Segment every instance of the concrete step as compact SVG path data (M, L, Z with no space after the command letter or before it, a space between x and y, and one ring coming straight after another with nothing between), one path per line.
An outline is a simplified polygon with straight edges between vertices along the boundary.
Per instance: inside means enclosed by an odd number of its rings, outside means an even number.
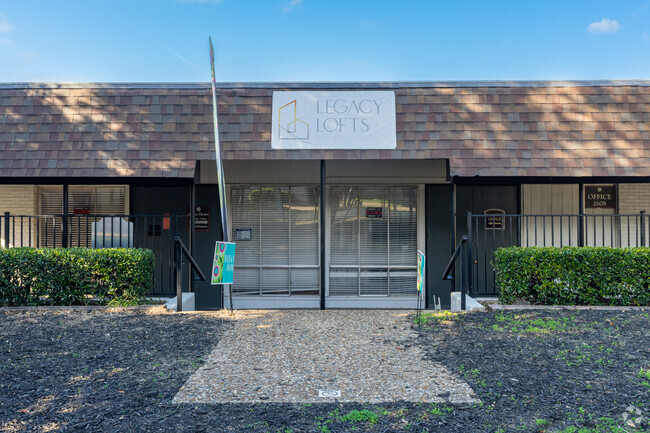
M182 295L182 311L195 311L195 293L184 292ZM176 311L177 307L177 297L173 297L164 306L169 310Z

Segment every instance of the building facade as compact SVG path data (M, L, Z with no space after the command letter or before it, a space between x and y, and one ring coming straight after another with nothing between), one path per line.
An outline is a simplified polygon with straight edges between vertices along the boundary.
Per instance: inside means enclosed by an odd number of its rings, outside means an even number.
M416 306L416 252L421 249L427 256L426 298L440 297L448 305L451 285L440 277L461 235L467 232L467 214L535 216L535 222L519 217L515 231L520 242L577 244L580 237L606 246L639 246L638 219L599 219L592 230L559 215L635 214L650 209L650 81L588 82L334 83L222 84L218 90L219 129L229 207L229 231L237 246L234 298L235 308L344 308L410 308ZM88 214L181 215L177 230L207 274L210 270L215 241L222 238L214 147L210 84L1 84L0 95L0 211L15 215ZM363 96L376 94L395 98L387 117L389 144L369 135L355 115L384 110ZM222 307L221 288L196 281L197 306L208 309ZM306 121L292 102L276 106L286 95L314 99L323 118ZM63 228L52 222L47 235L32 221L10 227L24 238L52 236ZM171 227L164 220L148 227L142 235L155 243ZM359 135L337 135L325 145L311 139L320 131L342 131L347 128ZM474 235L495 236L494 229L506 230L506 218L496 227L481 223ZM287 139L300 138L299 144L276 144L283 133ZM488 287L494 283L487 273L477 284ZM335 106L347 94L361 97ZM65 233L82 233L72 223ZM163 283L159 293L171 292Z

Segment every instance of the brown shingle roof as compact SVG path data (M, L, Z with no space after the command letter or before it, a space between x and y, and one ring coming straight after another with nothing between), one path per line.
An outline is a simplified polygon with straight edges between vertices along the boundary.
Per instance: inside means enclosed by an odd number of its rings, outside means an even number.
M452 176L650 176L650 81L609 83L397 83L373 84L225 85L219 92L220 137L224 159L355 159L414 158L449 159ZM211 93L209 85L50 85L0 84L0 177L108 177L123 176L146 177L192 177L196 159L214 159ZM312 150L272 150L270 141L272 91L289 88L310 89L323 87L357 89L395 89L398 150Z

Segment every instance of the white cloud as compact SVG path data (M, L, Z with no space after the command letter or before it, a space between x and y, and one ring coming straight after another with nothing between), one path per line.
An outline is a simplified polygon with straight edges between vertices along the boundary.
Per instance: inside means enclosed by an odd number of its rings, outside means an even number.
M647 43L650 39L647 31L644 31L641 35L642 39L644 39Z
M8 20L6 16L2 14L0 14L0 33L9 33L13 31L14 27Z
M291 0L287 2L283 8L283 12L286 13L290 12L299 7L302 5L303 0Z
M587 31L591 33L614 33L618 31L620 27L618 22L615 20L611 20L607 18L604 18L600 21L594 22L588 25Z

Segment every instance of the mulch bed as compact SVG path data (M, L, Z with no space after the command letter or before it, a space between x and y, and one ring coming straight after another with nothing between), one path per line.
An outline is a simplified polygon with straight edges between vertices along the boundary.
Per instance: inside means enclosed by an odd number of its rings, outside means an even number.
M424 325L414 325L421 336L412 342L424 348L429 358L465 378L483 402L475 405L390 403L378 405L344 404L172 405L171 400L184 381L199 367L231 322L220 313L170 314L158 308L152 310L0 311L0 431L56 431L283 432L471 432L649 432L650 388L650 380L639 377L640 369L650 369L650 310L625 311L557 310L508 311L434 316ZM625 424L631 419L635 427Z
M579 432L609 432L624 427L626 431L646 431L650 420L650 389L639 376L640 369L650 369L650 309L631 311L553 310L502 311L460 315L449 321L444 317L432 320L422 329L421 338L432 360L447 366L465 378L483 402L482 406L463 412L467 415L456 420L458 431L572 431L572 427L586 429ZM638 419L637 407L644 419L632 426L625 424L631 410Z

